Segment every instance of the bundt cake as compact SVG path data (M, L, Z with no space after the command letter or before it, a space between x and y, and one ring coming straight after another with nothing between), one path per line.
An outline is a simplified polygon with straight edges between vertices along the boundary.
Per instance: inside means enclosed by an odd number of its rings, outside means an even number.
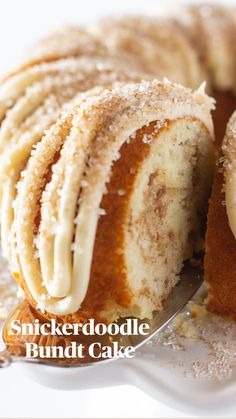
M45 318L55 317L63 321L85 321L90 318L108 321L124 316L151 317L154 310L161 310L162 303L178 280L184 262L203 246L205 216L211 184L215 156L221 159L221 145L226 123L235 108L235 78L236 58L232 51L236 36L236 17L234 9L207 4L186 6L179 11L164 18L136 17L107 18L98 23L82 28L70 27L53 34L37 44L17 69L4 79L0 87L0 177L1 237L4 253L9 261L12 273L23 289L28 303ZM205 264L205 279L209 292L209 309L216 312L232 315L236 312L232 258L220 239L229 232L231 249L233 240L234 212L231 208L233 191L227 182L227 216L222 197L223 175L216 170L215 179L208 217ZM211 100L199 86L206 80L207 92L217 100L216 111ZM215 127L216 141L214 146L211 110ZM232 162L233 153L226 157L225 161ZM232 273L227 269L231 259ZM226 180L231 176L226 169Z

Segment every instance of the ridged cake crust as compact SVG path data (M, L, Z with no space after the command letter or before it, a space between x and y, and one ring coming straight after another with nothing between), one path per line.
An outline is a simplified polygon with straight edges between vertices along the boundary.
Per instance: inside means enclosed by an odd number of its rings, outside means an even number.
M235 55L232 51L232 46L235 45L236 37L236 32L235 9L219 5L207 3L198 5L188 5L176 10L176 24L188 38L198 55L201 62L208 74L208 80L210 84L214 89L225 90L231 90L235 91L235 72L236 60Z
M150 76L134 72L115 60L109 59L101 61L97 58L89 58L81 57L36 65L16 74L4 83L0 88L0 95L3 99L0 103L0 119L2 120L0 136L0 202L2 202L1 213L1 238L4 255L10 258L9 236L13 220L13 210L12 205L16 195L15 186L20 178L22 171L25 167L30 156L32 149L42 137L44 133L57 119L65 108L72 105L73 101L78 100L81 95L85 94L89 95L88 90L95 88L101 91L98 86L105 88L113 85L118 81L122 82L131 80L138 81Z
M207 78L204 68L199 61L198 56L188 39L176 25L169 20L164 22L158 19L154 19L147 17L130 17L118 19L113 18L105 19L96 25L91 25L85 28L70 27L59 31L46 38L36 45L22 65L24 68L36 63L52 61L67 57L88 56L90 57L97 56L101 58L114 58L130 68L147 73L159 78L167 77L174 81L195 89ZM175 30L175 37L171 36Z
M197 88L203 80L207 80L208 84L215 89L236 91L234 72L236 64L235 55L231 53L236 40L236 13L234 8L207 3L198 5L188 5L171 9L165 18L157 16L152 18L147 16L135 16L111 17L101 20L98 24L90 25L84 28L70 27L59 30L41 41L31 50L22 65L29 66L35 63L45 62L68 57L85 56L115 57L140 71L148 72L157 77L167 77L188 87Z

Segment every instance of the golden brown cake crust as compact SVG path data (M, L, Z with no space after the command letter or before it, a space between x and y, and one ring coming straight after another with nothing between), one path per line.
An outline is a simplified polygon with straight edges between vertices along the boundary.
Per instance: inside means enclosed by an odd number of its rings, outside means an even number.
M236 319L236 241L230 229L226 212L225 201L225 196L222 190L224 179L223 172L216 172L209 208L207 229L206 238L206 253L204 266L205 270L205 280L209 289L209 299L207 307L210 311Z
M217 93L218 102L218 106L214 116L215 121L218 158L220 161L216 171L209 207L206 237L205 270L205 281L208 287L209 296L207 308L211 311L229 317L236 320L236 241L230 227L226 209L226 201L224 189L224 185L225 181L224 176L225 164L222 160L222 140L224 139L224 144L228 143L228 139L231 129L235 124L233 116L228 124L226 134L224 138L224 133L227 121L236 106L236 99L231 93ZM226 149L230 156L235 142L231 140L231 146Z
M215 134L215 143L217 152L221 154L221 148L222 142L224 137L227 124L230 117L236 108L236 98L232 91L225 91L214 90L212 94L216 101L216 105L215 109L212 114L213 118Z

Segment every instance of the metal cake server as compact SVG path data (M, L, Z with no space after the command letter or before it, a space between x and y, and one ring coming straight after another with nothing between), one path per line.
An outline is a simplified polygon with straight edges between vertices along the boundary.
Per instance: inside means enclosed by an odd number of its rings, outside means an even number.
M199 288L203 281L203 273L202 266L193 267L190 263L186 263L180 275L181 279L173 289L171 293L163 304L163 310L160 312L156 312L151 320L141 320L150 324L149 334L145 336L140 335L136 336L125 336L119 335L114 338L118 341L119 345L132 346L137 350L155 336L183 309ZM95 360L91 357L86 363L63 363L63 361L58 362L37 358L27 358L24 356L18 356L11 354L7 346L6 349L0 352L0 368L8 366L13 362L21 362L34 363L59 367L76 368L87 367L93 364L99 365L116 360L120 359L119 357L115 357L108 359ZM111 346L111 336L104 336L102 339L102 344ZM98 338L93 336L93 341L90 339L89 343L97 342Z

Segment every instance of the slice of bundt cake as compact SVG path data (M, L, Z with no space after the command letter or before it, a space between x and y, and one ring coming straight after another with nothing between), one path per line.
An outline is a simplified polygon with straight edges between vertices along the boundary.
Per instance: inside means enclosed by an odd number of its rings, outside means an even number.
M184 260L191 258L201 237L201 226L203 214L206 208L211 183L214 160L212 122L210 114L213 105L211 99L203 93L202 89L195 92L165 80L124 85L82 98L61 116L36 145L28 162L23 170L16 194L13 225L10 236L10 262L13 274L24 290L27 299L34 308L41 310L46 318L54 317L66 322L85 321L90 318L108 321L124 316L151 317L154 310L160 310L164 300L178 281Z

